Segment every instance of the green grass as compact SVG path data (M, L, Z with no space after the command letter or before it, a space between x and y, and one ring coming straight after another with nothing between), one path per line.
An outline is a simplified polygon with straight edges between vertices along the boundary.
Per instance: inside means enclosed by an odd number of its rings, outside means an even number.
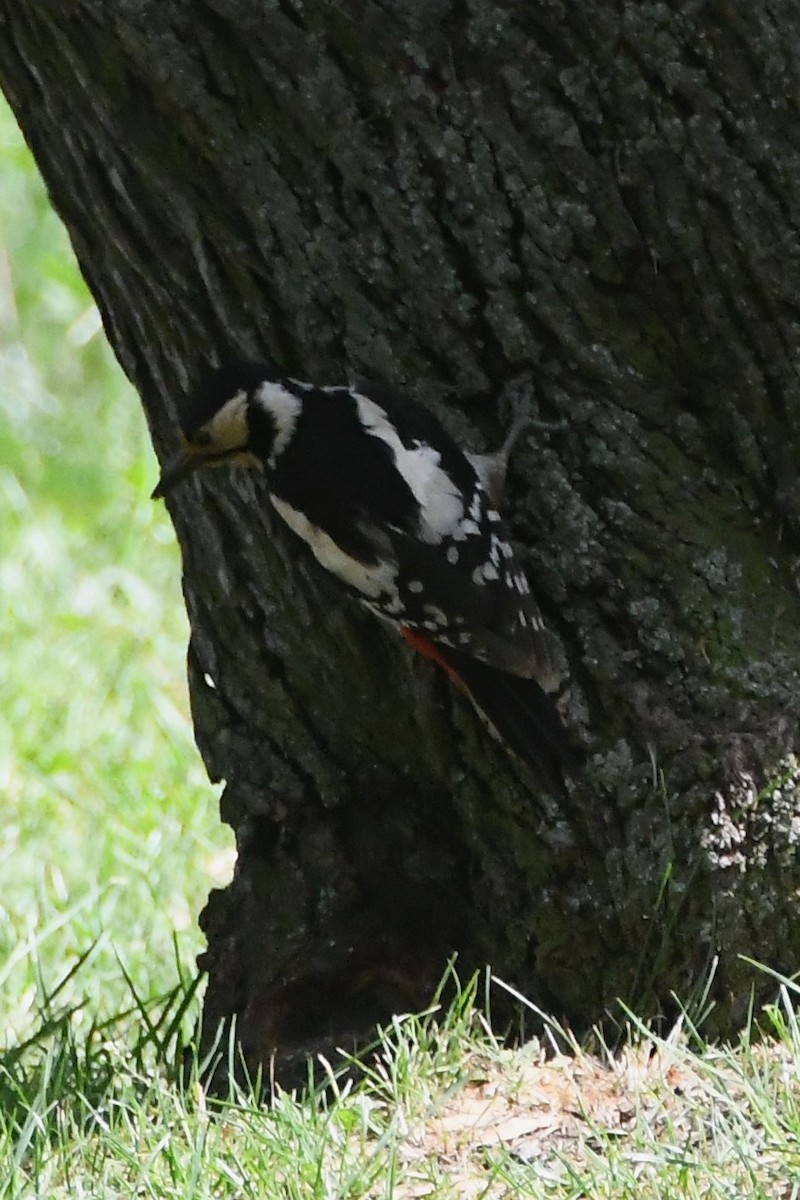
M175 936L181 958L190 965L201 944L195 918L211 883L225 870L230 834L218 822L215 791L207 784L192 740L185 689L186 620L179 586L180 566L168 518L147 496L157 473L141 410L100 334L97 315L15 126L5 109L0 117L0 641L0 792L4 808L0 832L0 1030L7 1046L31 1034L41 1003L80 956L90 955L80 974L78 1024L109 1018L132 1001L118 957L144 994L155 995L176 985Z
M350 1087L318 1067L319 1088L304 1099L279 1094L269 1112L241 1091L211 1104L191 1077L181 1086L166 1083L148 1053L142 1058L113 1028L89 1038L75 1034L63 1019L19 1070L11 1066L0 1094L0 1147L6 1141L4 1197L126 1197L291 1200L360 1200L367 1197L493 1197L554 1197L560 1200L731 1200L789 1200L800 1194L800 1090L796 1073L800 1044L791 985L784 983L778 1006L764 1017L774 1035L753 1046L746 1037L733 1050L706 1046L688 1025L659 1040L632 1024L625 1053L588 1056L552 1023L544 1040L515 1051L502 1049L474 1007L474 986L463 990L449 1013L395 1019L359 1087Z
M199 1012L192 959L202 944L195 920L208 890L231 870L230 842L192 742L184 681L187 628L179 586L179 560L164 508L147 499L157 471L139 407L103 341L94 309L11 118L0 109L0 793L0 1198L79 1197L356 1200L361 1197L557 1197L561 1200L800 1198L800 1047L794 983L776 981L777 1005L759 1016L763 1041L723 1048L706 1045L687 1020L665 1040L654 1039L630 1017L629 1049L590 1057L551 1023L543 1043L508 1052L496 1042L465 989L450 1013L397 1019L359 1087L338 1081L302 1100L280 1095L269 1112L239 1091L212 1109L190 1068L182 1084L173 1070Z

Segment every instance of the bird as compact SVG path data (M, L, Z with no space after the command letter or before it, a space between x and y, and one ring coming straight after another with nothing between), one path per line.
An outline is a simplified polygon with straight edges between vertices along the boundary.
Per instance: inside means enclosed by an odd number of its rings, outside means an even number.
M397 630L414 650L436 663L469 698L492 731L550 787L563 788L563 772L574 769L576 758L556 703L565 683L554 657L552 638L497 510L511 451L529 418L519 412L501 448L492 455L464 452L436 416L411 396L385 384L359 380L346 385L320 386L280 374L263 362L232 360L208 370L179 403L180 449L165 464L152 498L162 498L197 469L236 463L262 472L272 508L352 597Z

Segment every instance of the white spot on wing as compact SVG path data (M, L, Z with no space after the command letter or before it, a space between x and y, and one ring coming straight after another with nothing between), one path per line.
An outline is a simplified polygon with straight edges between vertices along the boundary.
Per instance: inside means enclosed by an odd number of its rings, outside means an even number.
M447 560L452 565L456 565L459 560L459 553L458 549L455 545L451 545L447 551Z
M408 591L414 594L421 594L424 589L422 582L417 580L412 580L407 584Z
M433 622L439 626L446 626L448 623L448 619L445 613L435 605L426 604L423 606L424 611Z
M473 582L480 585L488 581L493 581L499 579L499 573L496 567L490 562L479 565L473 572L472 577Z
M480 533L480 529L478 523L469 518L460 521L453 530L452 537L456 540L463 541L466 537L476 535Z

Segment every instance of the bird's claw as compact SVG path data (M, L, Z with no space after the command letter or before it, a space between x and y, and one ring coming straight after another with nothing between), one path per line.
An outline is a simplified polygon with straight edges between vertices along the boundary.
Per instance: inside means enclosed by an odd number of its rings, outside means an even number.
M507 459L523 432L528 428L532 431L550 433L563 431L568 428L568 422L563 419L554 422L542 421L537 416L538 407L535 401L536 386L531 372L515 377L504 385L498 396L498 407L510 422L508 432L499 452Z

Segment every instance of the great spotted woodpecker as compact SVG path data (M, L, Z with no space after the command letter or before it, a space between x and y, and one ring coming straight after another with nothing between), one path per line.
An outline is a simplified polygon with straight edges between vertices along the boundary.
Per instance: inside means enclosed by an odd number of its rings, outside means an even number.
M517 421L500 453L485 457L462 452L437 419L423 406L378 384L322 387L277 375L261 363L239 363L212 371L182 405L182 448L165 467L153 496L158 499L197 467L237 462L262 470L272 505L283 520L306 543L318 561L371 611L395 625L411 646L441 666L463 688L500 737L550 782L573 757L554 699L561 683L541 613L505 534L495 503L502 486L509 452L523 422Z

